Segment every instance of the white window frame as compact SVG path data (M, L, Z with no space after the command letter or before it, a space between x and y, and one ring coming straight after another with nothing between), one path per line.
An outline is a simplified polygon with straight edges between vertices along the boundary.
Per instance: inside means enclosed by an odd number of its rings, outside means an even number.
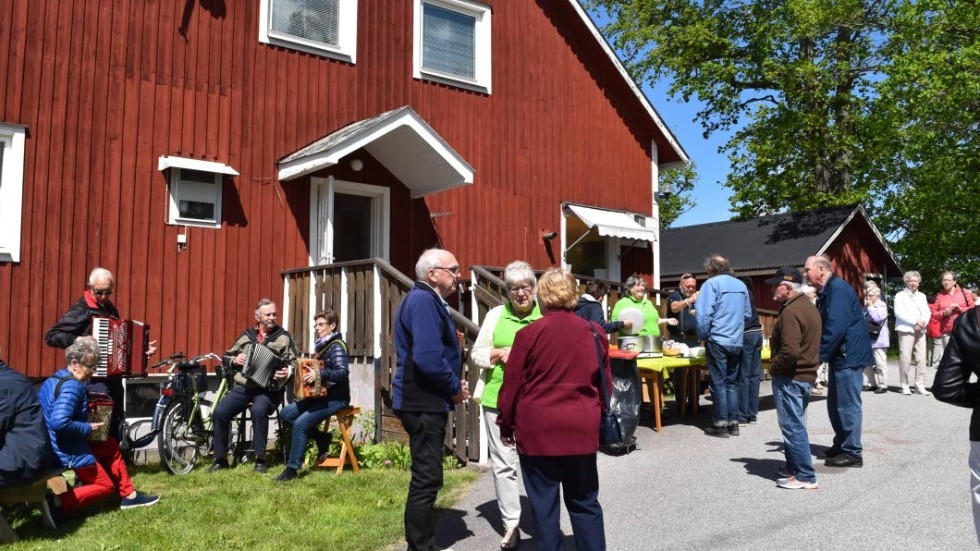
M277 0L260 0L259 25L259 42L301 51L315 55L332 58L352 64L356 64L356 52L358 0L340 0L339 7L338 36L338 45L334 46L277 32L271 29L271 3Z
M191 218L181 218L178 207L179 202L182 198L181 186L204 185L193 182L186 182L180 178L183 168L171 167L169 171L169 196L170 204L169 209L168 224L212 228L220 228L222 224L222 210L224 174L218 173L212 173L216 191L214 217L213 221ZM210 172L205 170L196 170L200 172Z
M27 127L19 125L0 123L0 148L2 148L2 165L0 165L0 262L20 263L21 235L24 170L24 162Z
M432 81L484 93L490 96L492 67L491 60L491 17L492 11L490 6L468 0L414 0L414 19L413 76L418 79ZM423 38L422 27L423 5L428 4L467 15L476 18L475 33L476 72L473 80L426 69L422 67Z

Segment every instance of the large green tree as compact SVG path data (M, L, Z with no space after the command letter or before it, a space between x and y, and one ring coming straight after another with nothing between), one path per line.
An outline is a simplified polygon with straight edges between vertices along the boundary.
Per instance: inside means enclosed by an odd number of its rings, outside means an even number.
M702 101L704 108L695 116L707 135L724 129L733 135L722 148L733 164L725 184L733 190L732 205L740 217L860 202L883 224L906 267L922 268L929 276L945 266L967 272L976 266L976 224L967 224L949 201L958 200L968 210L977 192L975 137L977 121L977 9L975 0L591 0L591 6L609 18L605 29L636 78L654 84L667 79L671 96ZM972 250L961 256L956 247Z

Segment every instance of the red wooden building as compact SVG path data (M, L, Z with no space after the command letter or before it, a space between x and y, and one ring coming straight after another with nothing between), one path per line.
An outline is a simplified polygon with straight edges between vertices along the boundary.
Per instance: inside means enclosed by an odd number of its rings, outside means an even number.
M539 267L562 263L565 250L585 272L617 279L635 271L653 274L657 211L654 195L660 170L688 162L687 155L631 79L576 0L496 0L491 5L470 0L262 0L156 1L11 0L0 4L0 143L3 147L0 193L0 342L7 362L35 378L58 368L60 354L43 343L44 332L83 291L90 268L102 265L117 275L115 301L124 316L149 322L163 352L201 353L226 347L251 320L254 303L262 296L285 300L283 270L378 256L408 275L419 252L437 244L453 251L464 265L501 265L520 257Z

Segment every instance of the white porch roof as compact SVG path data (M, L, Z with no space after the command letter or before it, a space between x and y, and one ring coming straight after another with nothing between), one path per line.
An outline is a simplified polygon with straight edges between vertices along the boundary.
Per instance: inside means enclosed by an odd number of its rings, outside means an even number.
M651 242L655 242L655 234L654 230L646 228L635 221L635 215L624 211L609 210L572 204L566 204L568 209L591 229L596 229L599 235L605 237L617 237Z
M278 164L280 181L288 181L337 164L342 158L359 149L363 148L382 164L407 187L414 198L472 183L476 171L438 135L409 105L366 119L355 122L281 159Z

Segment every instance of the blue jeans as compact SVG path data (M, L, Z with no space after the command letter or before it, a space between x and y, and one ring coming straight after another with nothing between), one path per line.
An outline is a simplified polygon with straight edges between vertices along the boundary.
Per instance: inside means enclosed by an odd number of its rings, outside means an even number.
M338 411L349 405L349 400L339 400L327 398L305 400L291 403L281 411L280 418L283 422L292 425L292 435L287 467L297 470L301 468L311 431L316 431L318 425Z
M707 341L706 356L710 379L709 385L714 399L713 418L715 426L725 426L737 423L739 405L738 398L738 384L742 352L742 347L730 347Z
M862 424L862 402L861 393L863 382L863 367L836 367L831 365L828 370L829 375L827 404L830 421L835 434L833 441L833 447L853 456L861 458L862 452L861 438Z
M804 414L807 407L812 387L811 383L795 380L785 377L774 377L772 381L773 395L778 419L778 423L784 439L784 450L788 472L799 480L805 482L816 482L816 476L812 461L808 433L805 425Z
M741 374L738 385L739 403L739 421L756 421L758 413L761 369L762 331L754 331L744 333L742 353Z

